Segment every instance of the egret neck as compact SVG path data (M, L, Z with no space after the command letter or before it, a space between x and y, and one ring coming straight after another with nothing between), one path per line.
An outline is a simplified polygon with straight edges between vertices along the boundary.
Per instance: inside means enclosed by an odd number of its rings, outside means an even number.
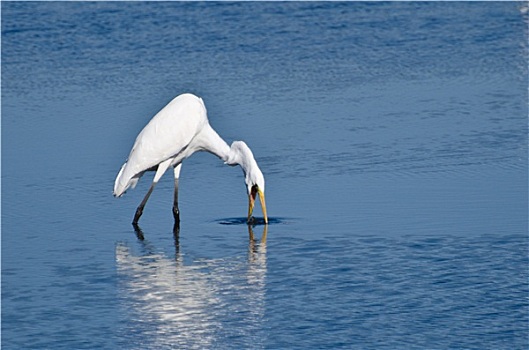
M256 197L259 195L259 199L261 203L265 224L268 223L264 191L265 187L264 177L254 157L252 152L245 142L241 141L234 141L230 147L209 125L204 127L199 135L197 135L200 139L204 151L210 152L223 160L228 165L233 166L238 165L242 168L245 178L249 200L248 217L248 222L250 222L252 215Z

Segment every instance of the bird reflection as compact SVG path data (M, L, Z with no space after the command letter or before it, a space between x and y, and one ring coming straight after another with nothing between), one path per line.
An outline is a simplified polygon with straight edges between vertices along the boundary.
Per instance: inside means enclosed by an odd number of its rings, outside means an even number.
M138 239L138 240L143 241L144 239L144 235L142 230L138 224L136 223L134 223L132 224L135 232ZM176 226L176 223L175 224Z
M178 255L179 249L179 239L180 225L180 221L175 221L173 228L173 235L175 243L176 255ZM144 241L145 237L143 231L139 225L138 223L132 223L137 238L141 241Z
M175 260L179 261L180 259L180 245L179 241L180 225L180 221L175 221L173 228L173 234L175 250Z
M239 339L241 344L224 344L228 346L238 346L244 348L264 348L265 335L262 324L264 319L267 264L266 257L266 240L268 228L265 224L260 240L256 240L252 227L248 226L249 239L247 260L234 257L211 259L197 259L185 265L179 238L180 226L176 223L173 229L175 254L174 259L161 252L146 240L141 228L135 224L134 230L138 238L139 254L128 243L118 243L116 247L116 258L119 286L119 294L124 315L121 329L128 348L175 348L200 349L217 347L228 339Z
M248 225L249 241L249 261L254 261L259 258L263 258L266 259L266 243L267 237L268 225L264 225L262 236L260 241L256 240L254 236L253 227L250 225Z

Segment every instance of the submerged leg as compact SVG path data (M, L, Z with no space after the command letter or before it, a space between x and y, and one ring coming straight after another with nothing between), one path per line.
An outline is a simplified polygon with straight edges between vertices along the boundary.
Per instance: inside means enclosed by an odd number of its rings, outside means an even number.
M138 207L135 213L135 215L133 221L133 225L137 225L138 221L141 216L143 212L143 210L148 200L156 185L161 177L165 172L169 166L172 160L173 159L168 159L158 165L158 168L154 177L153 182L150 187L147 193Z
M173 214L175 222L175 223L179 223L180 221L180 214L178 204L178 193L179 177L181 168L181 164L178 164L174 169L174 195L173 210Z

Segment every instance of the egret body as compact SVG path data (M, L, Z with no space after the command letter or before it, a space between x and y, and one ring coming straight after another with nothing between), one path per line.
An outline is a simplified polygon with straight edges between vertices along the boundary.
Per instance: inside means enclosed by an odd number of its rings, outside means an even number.
M133 224L137 224L143 212L144 207L155 186L163 175L169 168L173 168L174 176L174 193L173 214L176 222L180 222L178 203L178 183L182 162L194 153L200 151L207 151L219 157L225 164L233 166L240 165L243 171L249 200L248 222L250 222L257 194L260 199L265 223L268 223L264 192L265 184L264 177L256 162L251 149L242 141L234 141L230 147L215 131L209 124L206 109L202 99L192 94L182 94L175 98L154 116L138 135L127 160L120 170L116 178L113 192L116 197L122 196L128 188L134 188L145 172L151 170L156 171L153 181L147 193L138 207L134 217Z

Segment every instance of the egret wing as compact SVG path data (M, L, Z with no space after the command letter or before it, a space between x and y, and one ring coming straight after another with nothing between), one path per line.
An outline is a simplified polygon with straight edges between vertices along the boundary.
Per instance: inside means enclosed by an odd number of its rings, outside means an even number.
M143 173L149 169L170 158L174 158L178 162L193 153L193 140L207 122L207 112L201 99L192 95L180 95L172 101L154 116L138 135L127 160L118 175L115 188L121 187L122 191L116 190L114 192L124 192L131 184L131 179L141 177Z

